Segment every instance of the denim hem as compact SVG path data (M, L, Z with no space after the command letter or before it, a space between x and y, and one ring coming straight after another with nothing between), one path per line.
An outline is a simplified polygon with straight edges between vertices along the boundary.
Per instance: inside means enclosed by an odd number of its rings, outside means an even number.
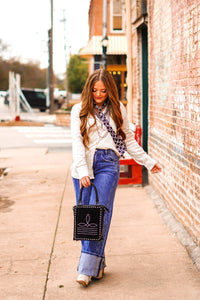
M77 270L79 274L85 274L83 275L98 277L99 275L100 270L105 268L106 267L104 258L82 252L81 254L79 263L78 268Z
M81 250L81 253L85 253L86 254L95 256L101 258L105 259L105 256L103 255L104 256L100 255L96 254L98 253L93 253L85 250Z

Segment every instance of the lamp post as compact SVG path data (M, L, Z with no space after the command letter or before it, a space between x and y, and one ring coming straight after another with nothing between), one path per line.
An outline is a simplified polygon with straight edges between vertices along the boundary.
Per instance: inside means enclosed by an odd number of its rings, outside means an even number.
M106 35L102 40L101 43L102 41L102 65L104 70L106 70L107 62L107 55L108 39Z

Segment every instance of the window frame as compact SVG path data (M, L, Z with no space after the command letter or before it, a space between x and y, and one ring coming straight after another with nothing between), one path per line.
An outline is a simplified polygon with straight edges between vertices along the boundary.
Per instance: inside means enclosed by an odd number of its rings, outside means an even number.
M122 10L121 15L117 15L117 14L114 16L122 16L122 29L120 30L114 30L113 27L113 4L115 0L110 0L110 31L111 33L115 33L119 34L120 33L124 33L125 31L125 25L124 10L124 4L123 0L120 0L122 4Z

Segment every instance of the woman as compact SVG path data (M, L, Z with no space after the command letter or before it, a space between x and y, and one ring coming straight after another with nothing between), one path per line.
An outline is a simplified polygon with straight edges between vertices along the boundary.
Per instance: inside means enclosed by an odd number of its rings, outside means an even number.
M81 96L81 102L73 106L71 113L71 125L72 141L73 161L71 169L77 202L79 195L81 185L85 187L83 191L83 204L94 204L96 199L95 195L90 182L92 181L97 187L100 203L108 208L110 211L105 213L103 239L102 241L82 241L82 249L78 269L78 274L77 282L84 286L88 285L92 277L99 279L103 276L105 265L106 267L104 251L111 220L114 198L119 178L119 159L124 156L125 150L139 163L146 166L153 174L162 170L155 161L148 156L135 140L133 134L130 130L126 110L119 100L117 89L112 75L107 71L101 69L96 71L89 76L86 83Z

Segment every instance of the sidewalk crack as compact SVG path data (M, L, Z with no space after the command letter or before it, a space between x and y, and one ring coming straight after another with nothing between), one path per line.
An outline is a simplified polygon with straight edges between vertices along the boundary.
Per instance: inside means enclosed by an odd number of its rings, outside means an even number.
M54 234L52 246L49 259L47 270L46 278L44 288L42 300L45 300L47 290L47 286L49 278L49 276L51 265L52 258L54 250L55 244L58 228L59 223L60 219L61 212L63 200L66 188L68 178L69 174L69 169L68 171L65 180L64 186L61 198L60 205L59 207L57 220Z

